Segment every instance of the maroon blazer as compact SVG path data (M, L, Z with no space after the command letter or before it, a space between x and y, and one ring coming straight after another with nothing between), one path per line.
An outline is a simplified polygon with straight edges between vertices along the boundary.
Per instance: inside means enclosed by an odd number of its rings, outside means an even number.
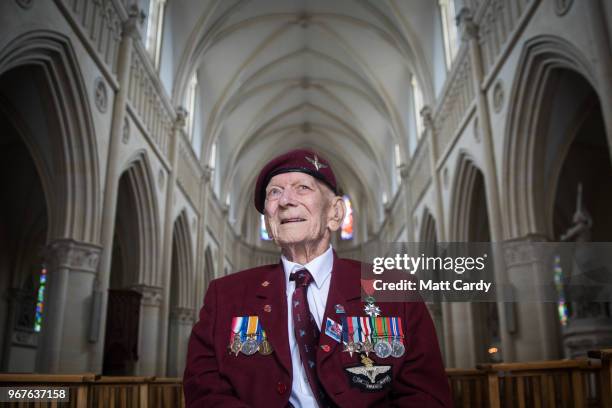
M199 322L194 326L190 339L183 385L187 407L286 407L291 393L292 373L288 338L286 288L283 266L279 263L250 269L212 281L207 291ZM379 358L371 352L370 357L378 365L392 365L392 380L381 391L367 392L351 384L346 368L361 365L358 353L349 355L340 344L324 333L324 322L317 354L317 371L322 385L334 403L341 407L399 406L404 407L452 407L450 391L432 321L425 305L419 302L406 303L378 303L384 316L398 316L402 318L406 350L402 358ZM323 323L328 317L340 323L342 315L336 313L335 304L343 305L347 316L364 316L360 284L360 262L338 258L334 254L334 263ZM258 315L274 351L270 356L257 353L251 356L230 354L228 348L233 316Z

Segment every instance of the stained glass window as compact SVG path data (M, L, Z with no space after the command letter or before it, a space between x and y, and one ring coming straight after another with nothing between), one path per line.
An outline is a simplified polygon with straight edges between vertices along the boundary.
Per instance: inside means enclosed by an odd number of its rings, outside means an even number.
M351 202L348 196L344 195L343 198L346 209L346 213L343 221L341 227L341 240L349 240L353 238L353 212Z
M47 268L43 265L41 269L39 280L39 286L37 294L35 319L34 326L34 332L40 332L42 324L43 311L44 307L44 294L46 286L47 274Z
M561 267L561 263L560 256L556 254L554 261L554 277L555 285L557 290L558 298L557 306L558 310L558 314L560 322L563 326L567 325L569 314L569 309L565 297L563 281L563 271Z
M265 215L261 214L260 221L260 238L267 241L271 240L271 239L266 229L264 216Z

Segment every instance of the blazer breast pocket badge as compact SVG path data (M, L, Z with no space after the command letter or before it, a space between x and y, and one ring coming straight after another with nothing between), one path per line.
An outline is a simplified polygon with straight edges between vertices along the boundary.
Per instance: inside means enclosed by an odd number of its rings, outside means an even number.
M270 355L273 351L258 316L237 316L232 319L230 338L228 347L229 351L237 356L241 353L248 356L253 355L258 352L263 355Z
M371 359L362 354L361 361L363 365L345 368L351 386L358 388L362 391L369 392L377 392L382 390L392 382L391 371L391 365L374 365L374 363Z

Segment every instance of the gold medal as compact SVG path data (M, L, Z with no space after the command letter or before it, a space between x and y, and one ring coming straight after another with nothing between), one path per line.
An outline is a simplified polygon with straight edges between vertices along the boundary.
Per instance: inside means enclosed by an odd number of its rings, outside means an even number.
M270 355L273 351L271 346L268 340L266 339L264 339L259 345L258 350L260 354L265 355Z

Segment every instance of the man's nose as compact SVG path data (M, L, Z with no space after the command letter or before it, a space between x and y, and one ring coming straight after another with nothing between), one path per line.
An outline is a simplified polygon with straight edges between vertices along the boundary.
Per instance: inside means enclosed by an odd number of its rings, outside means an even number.
M282 192L279 201L279 205L283 207L295 205L295 199L294 195L295 193L293 189L294 188L284 188Z

